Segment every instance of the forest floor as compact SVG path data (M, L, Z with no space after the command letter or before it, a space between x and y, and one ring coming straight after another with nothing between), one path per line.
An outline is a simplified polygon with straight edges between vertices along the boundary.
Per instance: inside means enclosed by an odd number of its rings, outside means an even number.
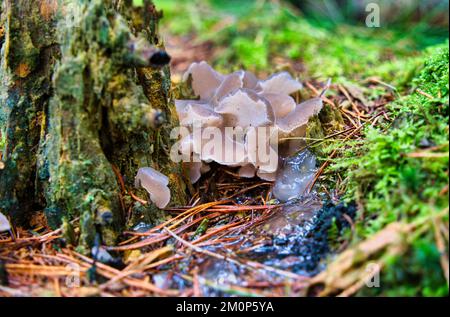
M261 78L280 70L289 70L306 85L302 97L317 95L322 83L331 78L332 84L326 95L325 104L340 113L343 122L329 128L324 138L308 144L319 160L315 194L299 203L286 206L272 204L270 197L271 184L257 180L241 181L229 170L220 167L193 188L189 207L169 208L167 221L155 227L126 232L120 246L111 249L99 248L96 261L58 243L62 230L49 231L42 218L36 217L35 230L17 230L14 241L6 234L1 235L0 259L8 263L0 268L0 281L8 279L8 286L0 286L0 296L144 296L148 295L177 296L239 295L243 296L366 295L397 296L443 296L448 294L448 247L449 235L448 204L449 98L448 70L449 64L448 35L427 34L421 29L410 29L405 37L404 30L339 24L321 24L303 16L294 9L274 2L250 1L238 6L217 1L205 2L154 1L164 12L161 29L167 51L173 58L171 67L174 86L180 82L182 74L192 62L204 60L226 74L241 68L253 71ZM260 248L279 233L273 227L281 228L291 221L311 226L313 231L289 232L295 243L275 241L276 248ZM278 262L272 253L285 252L286 256ZM291 215L299 210L306 217L292 219ZM376 282L379 273L379 285L368 287L368 281ZM123 254L124 264L114 256L118 253ZM294 265L302 255L304 265Z
M278 70L288 70L306 83L306 94L316 93L313 83L325 82L328 77L333 80L325 102L340 111L345 123L345 133L309 145L320 161L318 182L322 190L347 202L357 202L358 211L354 225L338 239L350 250L338 256L329 258L328 270L315 279L326 284L322 294L332 294L339 290L346 294L400 296L417 295L428 296L448 294L448 60L448 32L440 33L425 23L399 23L379 28L368 28L359 20L352 25L304 16L292 7L261 1L249 1L244 5L235 5L231 2L211 1L209 5L174 7L174 1L165 1L160 5L166 14L162 27L166 32L168 51L173 46L175 81L192 61L206 60L224 73L243 68L255 72L262 78ZM376 263L382 282L380 287L366 288L361 278L368 263ZM180 42L185 41L184 49L180 49ZM424 21L433 19L432 12Z

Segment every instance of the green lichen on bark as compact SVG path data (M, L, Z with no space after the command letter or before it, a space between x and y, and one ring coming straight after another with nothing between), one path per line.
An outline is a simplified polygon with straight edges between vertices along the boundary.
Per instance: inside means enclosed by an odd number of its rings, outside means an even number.
M185 190L186 186L185 184L189 182L184 175L180 164L173 163L169 158L170 146L175 140L170 140L170 134L171 128L178 125L178 117L175 110L174 101L174 97L171 91L171 78L169 65L160 69L156 69L152 67L137 67L136 70L137 77L146 97L154 108L164 113L163 123L160 129L150 135L152 146L151 156L156 168L168 176L170 180L169 185L172 196L172 202L179 205L186 203ZM126 19L135 37L144 39L159 49L164 49L164 44L159 35L158 29L159 21L162 17L162 13L156 9L151 1L145 0L142 6L133 6L133 1L128 0L124 1L117 1L116 8ZM120 155L119 151L116 155Z
M39 184L35 182L36 160L38 149L37 144L41 135L41 130L48 102L48 96L52 93L51 78L53 67L58 56L58 48L54 34L55 20L52 16L44 17L41 13L41 7L31 0L20 0L18 1L3 1L1 9L0 34L1 51L0 86L0 126L2 142L1 159L4 164L4 168L0 170L0 209L8 211L17 223L24 223L25 214L43 207L42 195L39 191Z

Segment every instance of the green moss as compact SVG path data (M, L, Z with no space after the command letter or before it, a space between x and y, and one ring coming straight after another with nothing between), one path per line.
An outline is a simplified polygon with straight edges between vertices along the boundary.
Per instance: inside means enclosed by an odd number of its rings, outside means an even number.
M446 44L429 50L422 58L422 64L409 85L432 97L425 96L415 91L396 100L388 106L394 122L384 122L378 126L365 129L362 140L341 149L340 157L331 164L330 170L346 174L346 199L351 200L358 199L364 207L364 221L358 224L356 240L367 238L391 222L398 221L410 223L428 217L448 207L448 192L443 191L448 184L448 142L449 138L448 121L449 86L448 81L449 50ZM386 278L392 286L402 282L401 287L390 289L386 287L382 295L434 295L448 292L442 272L439 268L439 256L432 252L435 247L433 232L428 232L411 243L409 253L394 263L388 272ZM430 255L427 259L427 265L422 265L417 256L429 249ZM431 153L435 156L414 157L413 153ZM426 292L415 285L417 280L427 286ZM398 281L395 271L401 271L404 276Z
M344 121L341 113L338 107L332 106L329 104L325 103L322 109L318 115L320 122L322 126L325 131L325 135L329 135L335 132L343 130L344 126Z
M77 247L77 251L83 254L89 254L90 247L94 244L96 232L95 228L95 224L93 218L93 214L87 210L81 214L80 219L80 231L81 233L79 238L79 242Z
M70 222L67 217L63 217L62 222L62 227L61 225L62 230L62 234L63 238L68 245L73 245L73 246L77 245L77 240L73 225Z

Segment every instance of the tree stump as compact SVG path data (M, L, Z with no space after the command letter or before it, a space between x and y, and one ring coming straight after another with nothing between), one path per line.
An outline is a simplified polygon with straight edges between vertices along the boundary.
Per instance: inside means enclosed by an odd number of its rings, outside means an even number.
M136 218L156 218L162 214L151 204L145 205L131 198L130 191L145 199L147 193L134 188L134 177L139 167L150 166L169 176L173 204L183 204L185 200L185 182L180 165L170 161L169 154L172 141L169 136L171 129L178 124L170 92L170 74L168 66L154 67L148 61L149 51L164 48L157 34L158 21L161 15L149 0L137 7L131 0L102 1L98 0L3 0L0 24L1 61L0 76L1 83L0 100L1 161L0 170L0 211L9 215L15 224L26 225L34 213L44 210L49 225L55 228L61 225L64 219L80 218L80 235L77 243L83 247L91 247L96 233L100 234L105 244L114 244L121 229Z

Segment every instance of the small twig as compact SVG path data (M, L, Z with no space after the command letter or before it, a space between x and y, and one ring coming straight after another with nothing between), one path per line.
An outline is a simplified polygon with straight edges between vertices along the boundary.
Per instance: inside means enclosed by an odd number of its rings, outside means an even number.
M60 229L57 229L41 236L36 238L40 242L44 242L45 240L46 239L52 236L62 233L62 228L58 228ZM72 224L79 220L80 218L81 217L77 217L75 218L68 223ZM34 238L29 238L32 239Z
M335 104L328 98L323 96L322 94L327 90L319 92L313 85L308 82L305 82L306 86L316 94L316 96L322 98L324 102L325 102L331 105L331 106L335 106ZM327 89L329 88L327 87L326 87Z
M309 185L308 183L308 188L307 193L310 193L311 191L318 179L330 162L330 161L337 153L338 149L335 149L329 156L328 158L322 165L316 174L313 180ZM369 121L362 124L353 130L353 132L351 133L343 139L343 143L349 139L364 127ZM371 120L374 120L383 113L380 113Z
M331 78L329 78L326 83L325 87L324 87L319 95L320 98L323 98L326 92L329 88L331 85Z
M420 152L410 153L406 154L407 157L414 158L441 158L448 157L449 155L449 153L433 153L427 152L423 151L425 152Z
M368 81L371 82L378 84L379 84L388 88L392 90L393 91L397 91L397 88L394 86L384 82L374 77L368 78Z
M417 92L418 93L428 98L429 99L434 99L436 98L431 95L417 88L416 90Z
M141 204L146 205L148 204L148 201L145 200L140 198L137 196L130 190L129 192L128 190L129 195L135 200L141 203Z

